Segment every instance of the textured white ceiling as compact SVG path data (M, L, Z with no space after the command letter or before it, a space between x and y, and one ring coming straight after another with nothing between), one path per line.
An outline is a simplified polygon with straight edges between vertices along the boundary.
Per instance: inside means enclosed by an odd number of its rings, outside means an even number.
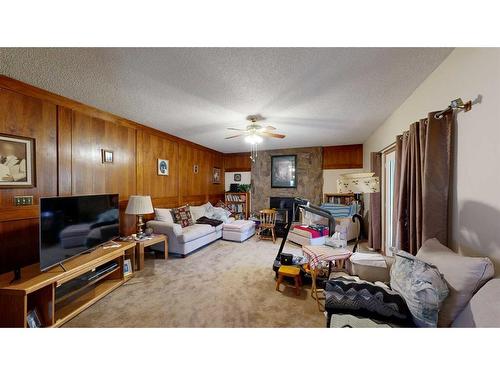
M284 140L266 139L261 147L267 149L291 147L362 143L413 91L442 61L453 50L448 48L102 48L69 48L9 49L1 48L0 53L0 73L135 121L223 152L248 151L248 145L240 138L225 141L224 137L235 134L225 128L246 126L245 116L259 113L268 119L263 123L275 126L278 132L288 135Z

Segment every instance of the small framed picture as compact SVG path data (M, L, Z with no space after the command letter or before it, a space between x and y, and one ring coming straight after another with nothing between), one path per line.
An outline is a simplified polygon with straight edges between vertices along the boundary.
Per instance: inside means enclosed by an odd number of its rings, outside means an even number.
M38 328L42 327L42 325L37 313L36 309L32 309L34 310L29 311L27 315L27 323L29 328Z
M131 260L129 259L125 259L124 262L123 268L123 272L124 276L128 276L132 274L133 270L132 269Z
M0 188L28 188L35 187L35 139L31 138L5 134L0 134Z
M109 150L102 149L101 151L102 155L102 163L113 163L113 151Z
M212 182L215 184L219 184L221 181L221 169L217 167L214 167L213 169L212 178Z
M235 174L234 175L234 181L236 182L240 182L241 180L241 174L237 173Z
M169 161L164 159L158 159L158 175L163 176L168 176L169 174Z
M199 171L199 165L194 165L193 167L193 171L196 175Z

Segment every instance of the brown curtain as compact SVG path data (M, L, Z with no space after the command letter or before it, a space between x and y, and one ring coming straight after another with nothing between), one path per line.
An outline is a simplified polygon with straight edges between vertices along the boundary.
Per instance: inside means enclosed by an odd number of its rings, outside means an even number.
M375 193L370 193L369 218L368 241L368 246L376 251L381 249L381 202L381 192ZM372 152L370 156L371 158L371 172L374 172L377 177L381 177L382 158L381 154L376 152Z
M427 118L410 125L410 129L396 139L395 204L394 216L395 240L396 247L412 254L416 253L426 239L435 237L442 243L446 245L448 241L448 204L450 183L451 153L453 113L448 113L439 120L434 117L435 112L429 114Z

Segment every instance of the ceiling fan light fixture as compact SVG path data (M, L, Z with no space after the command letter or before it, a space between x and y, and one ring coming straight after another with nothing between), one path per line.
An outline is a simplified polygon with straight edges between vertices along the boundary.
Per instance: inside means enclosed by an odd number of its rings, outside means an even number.
M263 139L262 137L256 134L251 134L249 135L248 135L244 138L245 142L249 143L250 144L258 144L262 143Z

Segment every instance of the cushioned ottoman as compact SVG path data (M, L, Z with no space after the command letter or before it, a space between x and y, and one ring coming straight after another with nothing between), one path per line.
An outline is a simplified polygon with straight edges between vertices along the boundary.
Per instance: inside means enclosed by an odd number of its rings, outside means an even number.
M231 223L223 224L223 239L231 241L242 242L249 238L255 234L255 225L254 221L246 220L236 220Z

